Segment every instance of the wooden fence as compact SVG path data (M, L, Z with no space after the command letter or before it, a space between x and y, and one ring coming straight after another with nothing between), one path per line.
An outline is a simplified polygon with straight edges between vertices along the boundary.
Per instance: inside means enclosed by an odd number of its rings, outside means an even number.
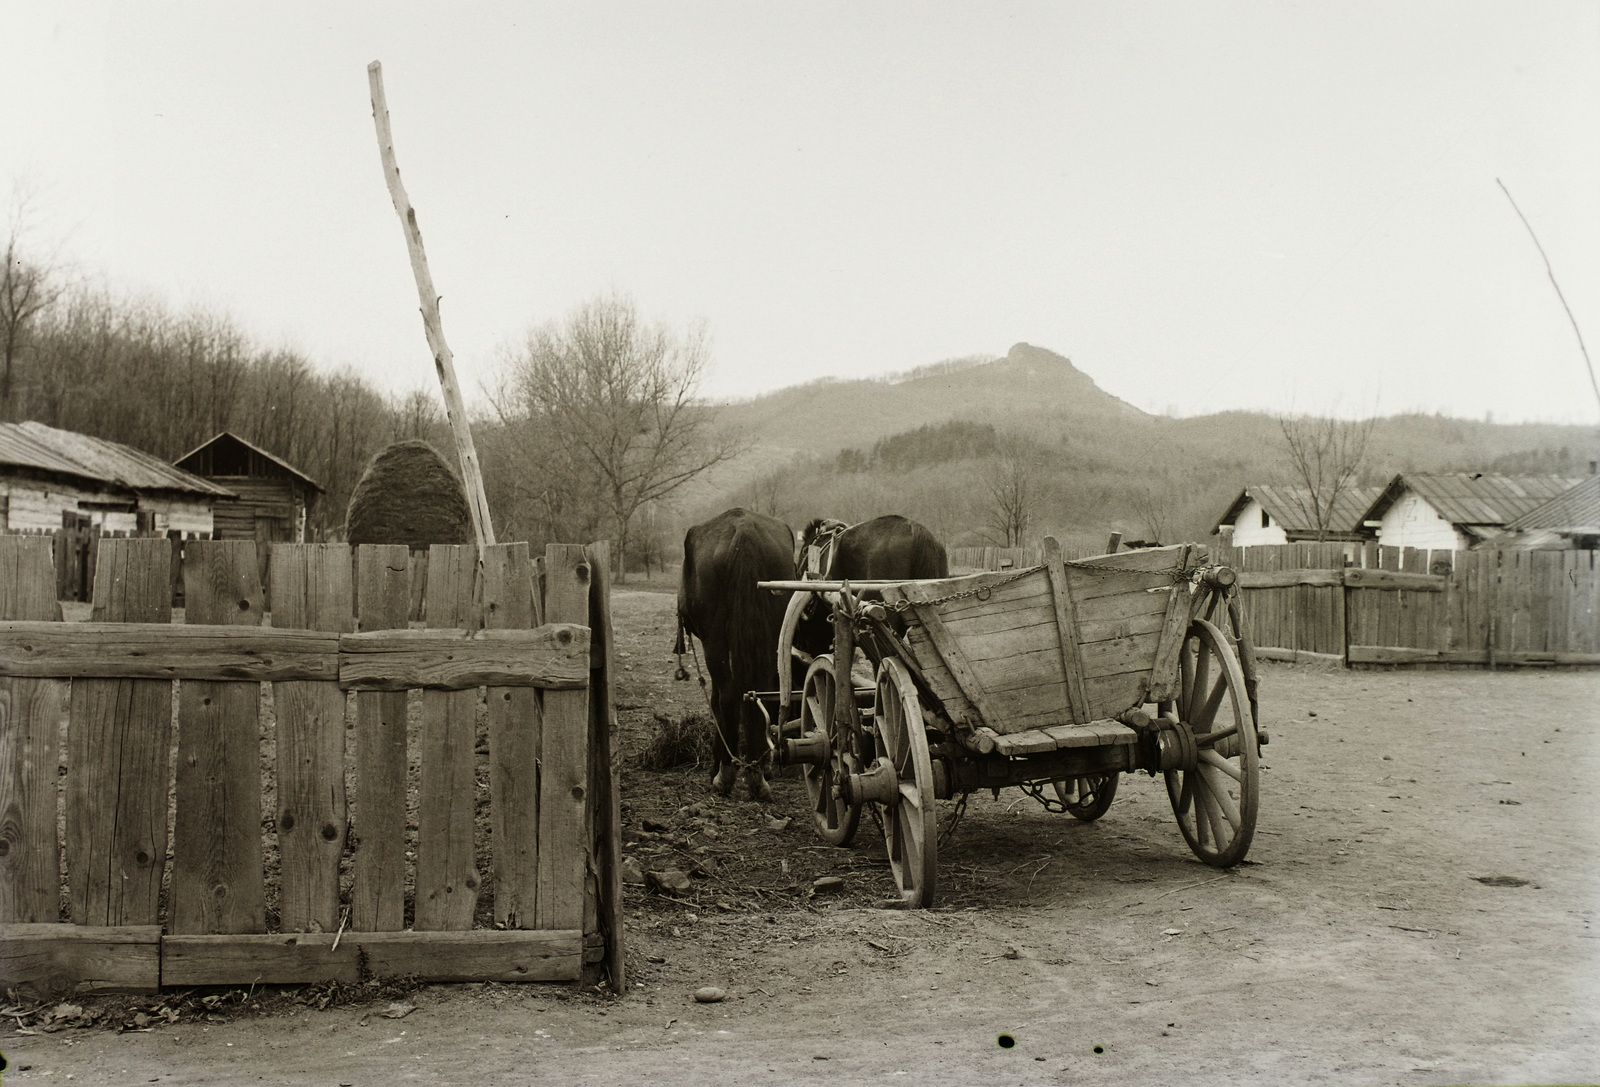
M1365 545L1348 558L1345 543L1212 548L1215 559L1240 571L1244 616L1258 656L1268 659L1366 664L1571 665L1600 664L1600 562L1595 551L1434 551ZM952 566L989 570L1038 565L1038 551L989 547L950 550Z
M554 545L534 560L525 544L473 547L435 547L418 563L405 546L274 545L270 554L270 595L262 586L255 542L183 541L184 623L173 623L170 569L177 542L164 539L100 539L90 623L61 623L49 537L0 536L0 988L21 984L40 993L314 981L411 974L438 980L578 980L586 962L604 963L614 989L623 987L618 793L613 762L607 546Z
M1365 545L1351 566L1342 544L1292 544L1217 550L1217 559L1241 571L1245 616L1259 655L1268 659L1325 660L1351 664L1600 665L1600 566L1593 551L1434 551Z

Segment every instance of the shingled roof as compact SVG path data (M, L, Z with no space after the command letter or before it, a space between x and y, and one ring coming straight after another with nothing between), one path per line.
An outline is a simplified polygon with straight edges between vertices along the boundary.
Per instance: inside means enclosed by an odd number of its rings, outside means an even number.
M1441 518L1455 525L1505 526L1575 486L1580 480L1553 475L1533 476L1507 476L1482 473L1456 473L1452 474L1398 474L1365 512L1363 519L1380 519L1390 506L1409 489L1430 504Z
M234 492L178 468L153 455L131 447L32 421L0 424L0 465L66 475L137 492L163 491L199 494L229 498L237 497Z
M1301 534L1318 532L1311 513L1313 508L1309 490L1301 487L1253 484L1246 487L1211 529L1215 534L1223 524L1232 525L1251 499L1257 500L1274 521L1287 533ZM1341 535L1354 535L1360 530L1363 514L1381 492L1378 487L1353 487L1341 492L1334 502L1329 531Z
M1520 516L1508 524L1508 528L1518 531L1549 529L1600 531L1600 476L1590 476L1581 482Z

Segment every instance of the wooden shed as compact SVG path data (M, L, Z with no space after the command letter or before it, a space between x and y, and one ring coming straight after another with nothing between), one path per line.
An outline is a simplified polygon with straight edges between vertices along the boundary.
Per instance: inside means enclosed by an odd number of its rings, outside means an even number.
M239 497L236 503L218 503L214 515L216 540L249 539L267 542L305 542L307 512L323 492L321 485L291 464L225 430L175 462L177 466L228 489Z
M202 479L140 449L31 421L0 424L0 524L8 532L50 532L64 528L85 530L91 533L152 533L194 536L212 533L214 507L229 503L235 497L229 488Z

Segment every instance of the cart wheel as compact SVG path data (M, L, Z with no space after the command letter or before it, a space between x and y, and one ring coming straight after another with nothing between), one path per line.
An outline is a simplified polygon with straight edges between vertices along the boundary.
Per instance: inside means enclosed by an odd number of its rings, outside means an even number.
M1259 770L1256 731L1239 662L1222 631L1210 622L1198 619L1191 624L1180 659L1181 692L1174 708L1170 712L1193 732L1199 753L1196 769L1166 771L1166 787L1181 832L1194 853L1209 866L1230 867L1243 859L1251 844L1258 808Z
M803 763L802 771L809 798L814 828L818 836L830 845L845 846L852 841L858 828L861 809L859 804L847 804L833 794L841 776L860 769L861 763L854 749L854 736L832 735L832 727L836 688L831 654L824 654L814 659L804 679L800 712L801 736L818 733L830 736L830 759L822 764Z
M890 657L884 660L878 672L876 726L880 755L894 769L898 781L897 796L883 805L883 823L889 862L907 908L928 908L935 903L937 856L937 819L932 768L922 712L911 677L902 663Z
M1081 821L1092 822L1104 815L1111 805L1116 793L1119 777L1115 774L1054 780L1053 785L1057 796L1068 812Z

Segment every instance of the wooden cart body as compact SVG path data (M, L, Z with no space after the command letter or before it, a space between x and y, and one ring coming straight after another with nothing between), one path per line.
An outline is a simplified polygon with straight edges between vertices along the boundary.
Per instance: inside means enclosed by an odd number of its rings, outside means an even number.
M1190 621L1195 582L1208 556L1204 547L1186 544L1105 555L1082 561L1064 561L1058 548L1047 549L1044 565L1017 572L979 574L942 580L885 584L879 592L906 619L906 643L927 686L956 730L996 738L1056 730L1065 738L1086 731L1072 726L1107 725L1110 733L1126 732L1117 719L1143 705L1170 700L1180 651Z

